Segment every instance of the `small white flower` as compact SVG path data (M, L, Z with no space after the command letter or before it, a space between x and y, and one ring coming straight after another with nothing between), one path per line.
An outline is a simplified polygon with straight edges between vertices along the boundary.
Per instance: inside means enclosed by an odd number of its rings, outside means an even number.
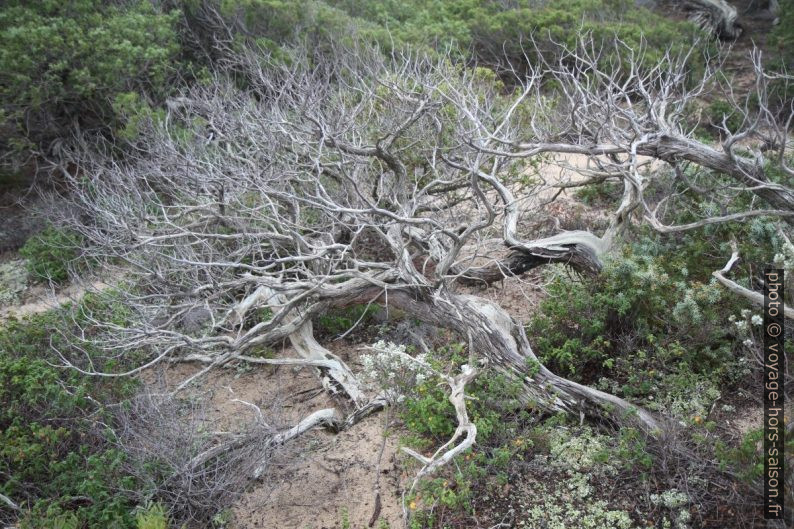
M750 347L752 347L754 342L753 341L752 339L747 339L743 341L743 345L749 348Z
M751 312L749 309L742 309L741 312L741 316L744 318L746 318L750 316Z
M763 320L762 316L756 314L752 316L751 320L752 324L758 326L762 325L763 321Z
M735 315L731 315L731 317L730 315L728 319L729 321L730 322L735 322L736 318L736 316Z

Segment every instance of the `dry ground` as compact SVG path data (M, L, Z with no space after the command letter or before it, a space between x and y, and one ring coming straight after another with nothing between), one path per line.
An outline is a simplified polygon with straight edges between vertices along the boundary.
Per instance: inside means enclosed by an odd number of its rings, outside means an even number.
M353 528L366 527L375 510L375 480L380 467L381 508L379 517L392 527L398 527L402 519L401 484L403 480L397 465L398 442L401 430L391 427L384 441L386 413L381 413L367 418L349 430L334 435L321 430L312 431L285 446L271 461L263 479L251 485L234 506L230 529L277 528L342 528L344 519ZM221 428L233 430L253 420L253 409L239 400L260 406L268 424L284 427L294 424L314 410L343 405L326 394L312 369L296 369L289 367L236 366L211 372L188 390L188 394L208 398L207 419ZM147 372L143 377L148 386L172 388L202 367L194 364L176 364L160 370ZM332 348L335 353L345 358L355 347L343 342L336 342ZM295 353L288 347L277 356L294 357Z

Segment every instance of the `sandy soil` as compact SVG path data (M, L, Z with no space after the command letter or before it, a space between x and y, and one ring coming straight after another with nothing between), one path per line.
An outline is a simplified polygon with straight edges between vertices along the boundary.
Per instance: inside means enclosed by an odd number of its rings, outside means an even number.
M288 447L273 464L265 485L255 487L245 494L234 509L235 520L231 527L239 529L268 528L299 528L324 529L349 527L357 529L367 527L375 508L375 483L378 473L378 462L385 427L382 415L370 417L346 432L336 435L331 435L316 431ZM401 477L396 460L398 434L393 432L387 437L380 465L381 508L378 519L396 528L402 519L400 491Z
M233 508L233 520L228 527L232 529L277 528L342 528L345 519L351 529L367 527L375 509L375 483L380 472L381 508L379 518L397 528L402 517L401 476L397 466L398 439L403 432L392 425L384 444L386 413L367 417L349 430L334 435L317 429L290 443L275 455L263 479L251 485ZM326 395L312 369L294 369L290 367L235 366L210 372L186 390L189 395L208 399L207 418L217 428L232 430L251 420L256 412L241 400L260 407L267 423L282 428L290 426L317 409L336 407L344 413L343 404ZM202 367L196 364L176 364L163 369L149 371L141 376L149 387L173 388ZM335 341L332 352L346 358L357 353L351 345ZM294 357L294 352L286 347L278 356Z
M62 288L52 288L48 285L36 284L29 286L24 292L20 303L15 305L0 307L0 320L10 317L22 317L26 315L44 312L70 302L78 301L87 291L106 288L107 284L101 281L95 281L88 286L77 284L70 284Z

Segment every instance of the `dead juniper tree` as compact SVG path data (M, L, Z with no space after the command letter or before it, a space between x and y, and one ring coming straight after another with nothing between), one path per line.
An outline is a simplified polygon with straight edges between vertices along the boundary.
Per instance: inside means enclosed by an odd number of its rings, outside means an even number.
M542 409L635 424L652 435L668 428L668 421L617 397L557 376L539 362L521 323L485 296L463 293L461 286L484 286L550 263L562 263L584 274L597 274L629 223L646 222L661 232L692 230L709 224L740 221L758 215L780 217L786 230L794 217L793 171L786 163L791 110L783 118L768 105L770 78L756 61L758 111L736 96L731 101L742 122L738 132L719 122L723 142L716 147L693 138L693 101L720 84L712 63L695 79L689 67L693 55L669 55L654 65L618 41L608 49L587 42L502 84L489 70L459 66L448 59L395 54L388 57L367 48L313 58L297 52L287 64L253 52L228 62L229 75L187 90L169 102L166 115L148 123L133 151L118 161L85 135L72 153L73 171L63 171L70 187L67 199L80 215L66 219L85 239L84 255L118 271L119 285L105 293L124 303L131 315L126 322L94 321L103 332L82 336L111 355L134 351L147 358L136 370L104 376L125 376L166 361L199 361L205 367L176 388L181 389L212 369L234 361L299 366L316 370L327 390L353 405L345 417L329 409L313 414L295 428L298 433L318 424L344 429L387 402L385 397L368 393L353 370L314 338L312 318L333 308L367 303L395 307L424 322L454 332L469 344L470 361L465 371L447 379L460 424L454 442L429 458L416 454L428 473L476 440L464 406L465 385L485 362L523 382L525 400ZM541 213L564 189L609 180L623 183L623 197L604 232L564 231L542 238L529 237L523 223ZM712 196L714 210L683 226L668 221L692 193ZM537 164L566 166L575 154L585 161L576 166L577 178L550 178ZM293 356L268 359L253 355L258 347L291 342ZM669 183L647 198L646 192L663 174ZM740 212L730 209L739 195L752 197ZM90 373L91 368L70 360L72 366Z

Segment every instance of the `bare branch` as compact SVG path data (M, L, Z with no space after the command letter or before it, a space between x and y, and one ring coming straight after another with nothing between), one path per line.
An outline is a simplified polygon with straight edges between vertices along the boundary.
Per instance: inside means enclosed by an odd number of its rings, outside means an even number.
M733 252L726 265L721 270L715 271L712 274L717 280L731 292L748 300L754 305L764 308L764 298L763 294L751 290L726 277L726 275L740 258L738 248L734 240L732 243ZM786 318L794 319L794 308L784 304L783 313Z

